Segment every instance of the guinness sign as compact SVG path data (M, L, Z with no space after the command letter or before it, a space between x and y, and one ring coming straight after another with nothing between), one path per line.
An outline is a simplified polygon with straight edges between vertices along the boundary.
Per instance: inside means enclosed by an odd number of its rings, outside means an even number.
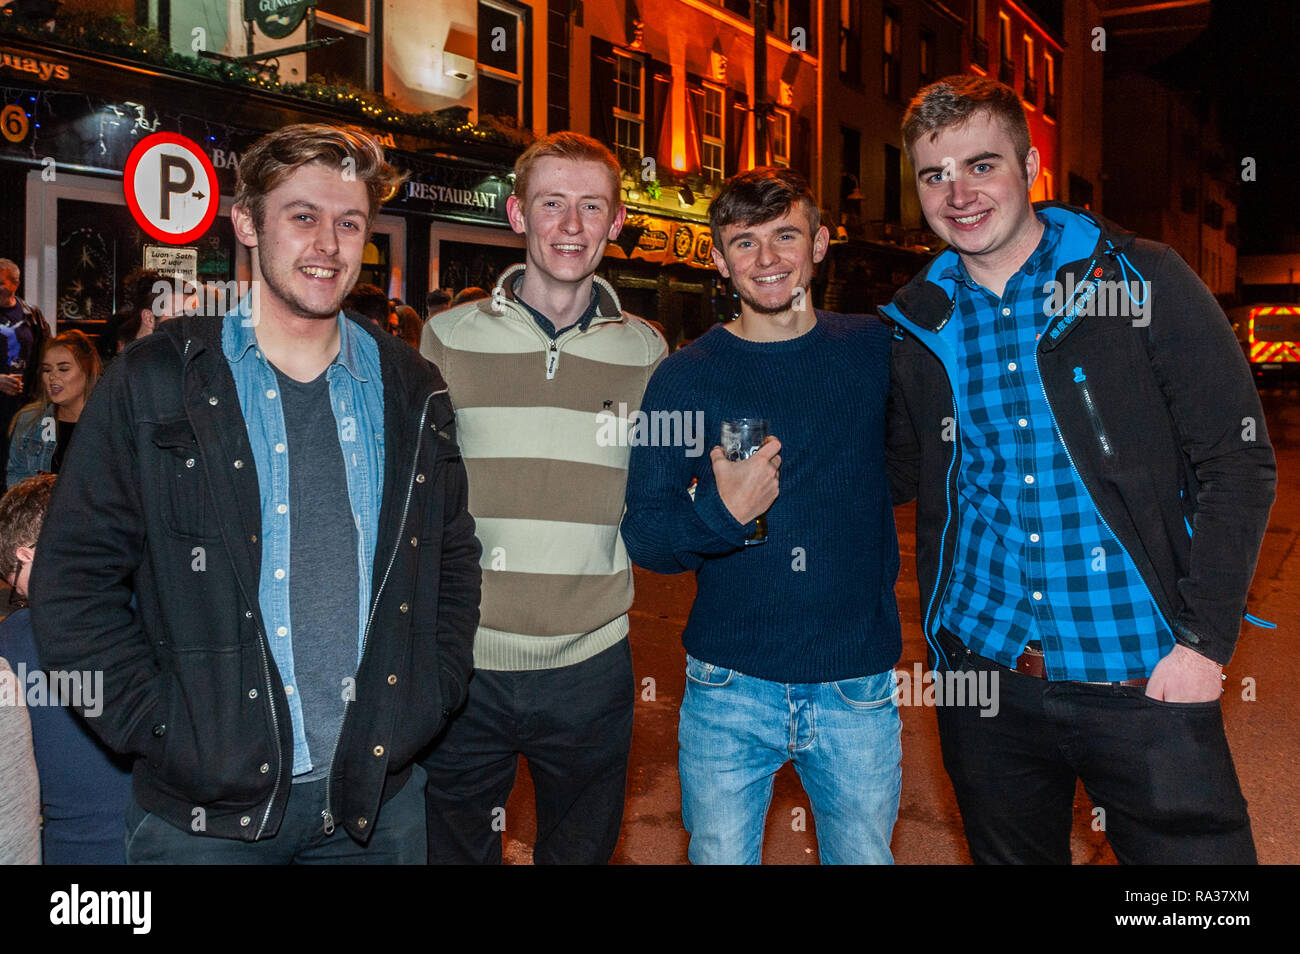
M292 33L300 25L306 14L308 8L316 6L316 0L244 0L244 19L254 21L264 35L272 39L283 39Z

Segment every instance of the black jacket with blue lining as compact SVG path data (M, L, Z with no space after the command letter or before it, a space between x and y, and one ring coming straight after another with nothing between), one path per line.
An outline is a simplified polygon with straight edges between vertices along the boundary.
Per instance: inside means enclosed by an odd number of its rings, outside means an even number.
M1276 487L1276 466L1253 378L1227 318L1207 288L1171 247L1137 237L1086 211L1047 201L1033 208L1063 227L1057 274L1060 307L1047 310L1035 357L1058 434L1103 521L1132 558L1178 642L1222 664L1231 659ZM957 358L938 333L954 314L954 279L938 277L957 259L955 250L942 252L881 310L895 325L887 458L895 505L917 499L917 564L926 636L933 638L952 572L958 523L963 516L955 505L961 446L956 400ZM1144 282L1148 300L1138 317L1133 302L1143 300L1136 285L1130 299L1118 283Z

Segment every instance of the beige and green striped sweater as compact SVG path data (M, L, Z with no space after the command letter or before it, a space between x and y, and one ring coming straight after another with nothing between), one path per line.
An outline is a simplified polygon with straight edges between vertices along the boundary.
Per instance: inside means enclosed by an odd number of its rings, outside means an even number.
M626 638L633 587L630 561L619 533L630 447L609 445L607 417L629 415L638 410L647 382L667 349L658 331L637 317L623 314L613 287L596 277L597 311L586 330L572 325L552 341L513 294L525 266L515 265L501 276L492 296L432 316L424 327L421 350L448 382L469 482L469 505L483 550L481 616L473 650L476 669L531 670L562 667L583 661Z

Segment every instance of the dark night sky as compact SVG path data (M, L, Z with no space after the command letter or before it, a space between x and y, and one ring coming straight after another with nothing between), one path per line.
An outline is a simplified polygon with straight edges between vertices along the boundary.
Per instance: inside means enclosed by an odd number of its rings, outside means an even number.
M1194 43L1162 65L1161 72L1182 87L1203 92L1218 103L1224 138L1238 176L1244 156L1256 159L1256 182L1241 182L1239 215L1242 252L1278 251L1279 238L1284 232L1300 233L1300 5L1291 0L1214 0L1210 25Z

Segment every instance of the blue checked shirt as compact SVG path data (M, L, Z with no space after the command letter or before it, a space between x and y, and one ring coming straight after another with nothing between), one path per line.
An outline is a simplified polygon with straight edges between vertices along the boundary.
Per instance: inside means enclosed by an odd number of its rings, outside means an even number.
M313 766L307 743L302 708L295 686L292 623L290 617L290 535L287 436L275 373L259 347L252 323L241 317L242 305L225 316L222 334L222 349L233 375L257 470L262 520L262 555L258 597L272 655L284 685L292 724L294 748L292 775L309 773ZM365 627L370 607L372 573L383 488L384 462L384 408L378 347L373 339L340 312L340 352L326 372L330 399L344 456L349 498L357 527L358 615L358 664L362 652ZM333 753L318 753L323 760Z
M1103 682L1148 677L1157 661L1173 647L1173 636L1131 560L1097 513L1056 431L1035 361L1037 338L1047 323L1045 284L1054 282L1061 229L1039 217L1046 229L1037 250L1008 282L1001 300L973 280L959 262L943 274L957 281L954 319L942 331L958 355L957 394L961 458L955 504L958 526L953 575L940 615L947 629L961 638L973 652L1011 667L1031 639L1042 642L1049 679Z

